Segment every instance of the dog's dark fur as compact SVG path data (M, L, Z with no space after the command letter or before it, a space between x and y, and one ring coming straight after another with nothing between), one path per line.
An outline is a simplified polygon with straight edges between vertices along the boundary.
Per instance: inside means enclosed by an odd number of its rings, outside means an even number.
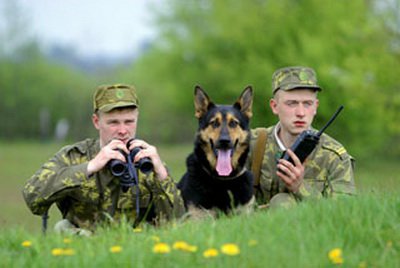
M178 185L187 208L194 207L209 210L217 209L226 213L239 206L248 204L253 198L253 174L244 167L249 151L250 134L249 123L252 116L252 107L253 95L251 86L245 88L238 100L232 105L215 105L201 87L195 86L195 115L199 121L199 127L196 136L194 147L194 152L189 155L186 162L187 170Z

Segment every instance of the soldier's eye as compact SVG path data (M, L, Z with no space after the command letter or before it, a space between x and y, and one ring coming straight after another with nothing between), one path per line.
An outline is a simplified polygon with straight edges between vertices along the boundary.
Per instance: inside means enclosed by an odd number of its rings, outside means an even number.
M289 101L285 102L286 105L292 108L296 107L298 104L298 102L296 101Z

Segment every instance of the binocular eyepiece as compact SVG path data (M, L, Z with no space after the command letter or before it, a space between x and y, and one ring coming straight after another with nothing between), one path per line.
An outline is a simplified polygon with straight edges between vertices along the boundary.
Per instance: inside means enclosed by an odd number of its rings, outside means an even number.
M136 162L132 162L136 154L142 149L138 147L134 147L127 155L124 151L120 150L118 151L125 156L126 162L121 161L116 159L111 160L109 163L109 169L113 175L120 178L120 183L123 188L129 187L137 184L137 180L136 169L138 169L143 173L147 175L153 170L153 164L149 158L145 157ZM128 148L130 143L128 142Z
M124 162L116 159L111 160L109 164L110 168L111 171L113 175L119 177L121 176L128 171L128 167L129 163L128 158L132 160L141 149L138 147L131 149L130 154L126 154L123 150L118 150L124 155L128 162ZM141 159L137 162L133 163L134 167L139 169L142 173L146 174L150 173L153 169L153 165L150 159L151 158L146 157Z

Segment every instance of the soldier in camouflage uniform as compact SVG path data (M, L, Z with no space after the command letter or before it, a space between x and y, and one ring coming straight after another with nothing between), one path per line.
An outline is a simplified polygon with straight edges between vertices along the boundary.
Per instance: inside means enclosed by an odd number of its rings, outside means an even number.
M274 114L278 116L279 122L275 125L267 128L267 140L260 172L260 183L255 192L258 204L273 207L290 206L304 199L327 197L342 195L355 195L355 186L353 174L353 159L342 145L327 134L323 134L317 146L303 164L299 160L289 148L288 153L294 161L295 165L285 160L280 159L283 152L293 144L301 132L308 129L312 129L311 124L316 113L319 102L316 95L321 89L317 84L316 75L313 69L305 67L288 67L277 70L273 75L272 82L272 89L273 97L270 101L270 106ZM259 134L258 129L252 129L252 144L253 148Z
M139 103L134 86L125 85L114 85L112 86L101 86L96 89L93 100L94 112L92 116L92 121L99 134L99 139L89 139L64 147L40 168L28 181L23 190L23 195L28 206L33 213L39 215L45 214L54 202L62 214L63 220L56 224L56 229L68 229L78 233L84 230L93 230L97 223L102 222L106 219L113 221L123 218L133 222L138 220L137 210L142 218L146 216L145 220L155 223L181 216L184 210L183 201L180 194L160 158L155 147L140 139L134 139L127 149L127 142L135 137L139 110ZM128 191L121 191L119 178L112 175L108 167L109 160L115 159L126 162L124 155L119 150L124 151L127 155L131 149L140 146L140 152L136 154L134 161L147 157L152 161L153 171L148 176L138 170L139 199L140 209L136 209L136 186L132 186Z

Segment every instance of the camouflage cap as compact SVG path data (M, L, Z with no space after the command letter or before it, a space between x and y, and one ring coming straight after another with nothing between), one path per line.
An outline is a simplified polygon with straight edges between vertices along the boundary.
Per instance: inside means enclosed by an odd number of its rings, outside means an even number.
M108 112L115 108L131 106L139 107L139 101L136 94L136 90L133 86L120 84L116 85L103 85L98 87L95 92L93 98L93 105L94 111L98 110L104 112Z
M311 68L298 66L291 67L287 67L279 69L275 71L272 77L272 93L275 94L279 89L287 91L294 89L313 89L317 91L321 91L321 89L318 85L315 71Z

